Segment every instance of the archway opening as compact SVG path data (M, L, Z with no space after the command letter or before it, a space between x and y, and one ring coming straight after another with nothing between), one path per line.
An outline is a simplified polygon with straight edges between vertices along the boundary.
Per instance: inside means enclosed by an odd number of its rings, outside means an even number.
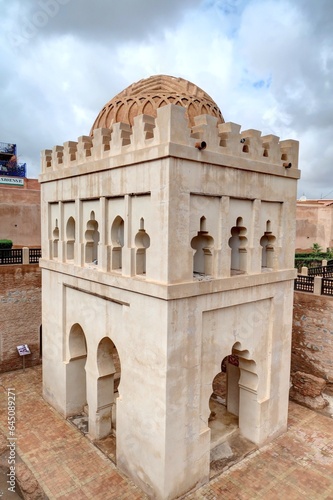
M238 384L240 376L239 365L239 358L235 355L228 355L223 360L221 364L221 370L214 378L212 384L212 392L209 403L210 413L208 424L211 430L211 451L219 445L227 440L229 436L238 429L239 401L239 388Z
M114 220L111 229L111 243L112 247L111 260L111 270L122 270L122 254L124 243L124 220L118 215Z
M261 267L262 271L268 270L274 268L274 253L276 238L273 234L271 228L271 221L268 220L266 223L266 229L263 235L260 240L260 244L262 248L261 259Z
M119 394L119 389L121 373L121 367L119 355L116 347L109 337L104 337L100 342L98 346L97 353L98 379L97 380L97 418L99 423L98 434L98 447L116 464L116 439L117 415L116 405Z
M72 260L74 259L74 255L75 233L75 221L73 217L69 217L69 218L66 225L66 260Z
M230 355L226 356L221 363L221 370L214 378L212 382L212 392L209 402L210 414L208 420L208 425L210 429L210 477L222 472L224 468L239 461L247 454L256 449L256 445L247 438L249 429L255 426L253 410L256 404L256 387L257 379L255 362L249 359L249 351L241 349L239 342L235 342Z
M200 220L200 229L195 237L191 241L191 246L194 251L193 260L193 272L194 276L198 275L202 275L211 276L213 273L213 255L214 239L211 237L206 229L206 219L203 215Z
M85 247L85 263L91 263L98 264L98 245L100 237L98 229L98 224L95 218L95 214L93 210L90 215L90 219L87 223L85 234L85 238L86 242Z
M150 238L146 231L144 227L144 220L142 217L140 220L140 228L138 232L135 237L136 255L136 275L146 275L146 251L150 246Z
M228 243L231 250L231 262L230 266L231 270L231 275L246 273L247 269L247 240L246 236L247 230L243 223L242 217L238 217L236 221L236 225L231 228L231 236Z
M86 372L85 367L87 359L87 346L84 332L81 326L77 323L71 327L68 340L69 360L67 365L66 384L67 414L70 415L83 415L88 413L87 400L87 391ZM86 419L81 430L86 433L87 419Z
M56 218L55 223L55 224L52 235L52 254L51 258L56 259L58 258L58 254L59 238L59 232L58 221Z

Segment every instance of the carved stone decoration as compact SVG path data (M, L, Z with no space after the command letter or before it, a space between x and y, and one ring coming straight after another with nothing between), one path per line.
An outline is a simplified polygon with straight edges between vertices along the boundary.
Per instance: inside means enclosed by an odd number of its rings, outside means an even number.
M224 123L224 119L219 108L209 95L196 85L184 79L163 75L158 75L143 79L131 85L111 99L102 109L98 115L89 134L93 136L93 131L98 128L111 128L113 123L121 122L126 123L132 126L134 122L134 117L143 114L156 117L157 113L157 109L168 104L173 104L181 106L186 109L186 115L190 127L195 126L194 117L205 114L207 114L218 118L218 124Z

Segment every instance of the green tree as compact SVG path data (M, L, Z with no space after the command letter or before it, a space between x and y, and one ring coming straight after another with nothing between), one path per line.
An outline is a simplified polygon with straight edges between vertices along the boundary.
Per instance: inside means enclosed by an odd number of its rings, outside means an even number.
M322 248L321 247L318 243L314 243L311 248L312 252L311 250L311 255L316 256L317 256L323 252Z

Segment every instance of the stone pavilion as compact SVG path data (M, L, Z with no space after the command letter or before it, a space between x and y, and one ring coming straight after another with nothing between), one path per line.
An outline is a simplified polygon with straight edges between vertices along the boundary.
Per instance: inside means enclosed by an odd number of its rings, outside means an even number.
M154 499L174 499L208 481L210 468L211 432L210 424L212 385L223 364L227 373L226 403L228 412L237 416L240 434L260 446L286 431L288 402L294 268L296 185L300 174L298 168L298 143L251 129L242 131L240 125L225 122L217 105L202 89L184 79L167 76L155 76L131 85L105 105L97 117L90 134L43 152L41 177L42 215L43 364L43 387L45 399L66 418L86 411L89 421L89 437L96 440L115 433L117 466Z

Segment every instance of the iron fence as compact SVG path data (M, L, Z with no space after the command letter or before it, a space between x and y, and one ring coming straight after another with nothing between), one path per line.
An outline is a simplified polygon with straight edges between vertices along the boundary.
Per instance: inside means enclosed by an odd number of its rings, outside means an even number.
M333 296L333 280L328 278L322 278L321 294L324 295Z
M314 276L308 276L298 275L294 283L294 290L299 291L303 291L313 293L314 291Z
M29 248L29 264L38 263L40 258L41 258L41 248Z
M29 254L25 254L24 255L23 247L19 249L0 249L0 265L11 264L38 264L41 257L41 248L29 248Z
M332 277L333 279L333 266L331 265L329 266L321 266L313 268L308 268L308 276L313 276Z
M23 253L22 249L0 249L0 265L3 264L22 264L23 262Z

